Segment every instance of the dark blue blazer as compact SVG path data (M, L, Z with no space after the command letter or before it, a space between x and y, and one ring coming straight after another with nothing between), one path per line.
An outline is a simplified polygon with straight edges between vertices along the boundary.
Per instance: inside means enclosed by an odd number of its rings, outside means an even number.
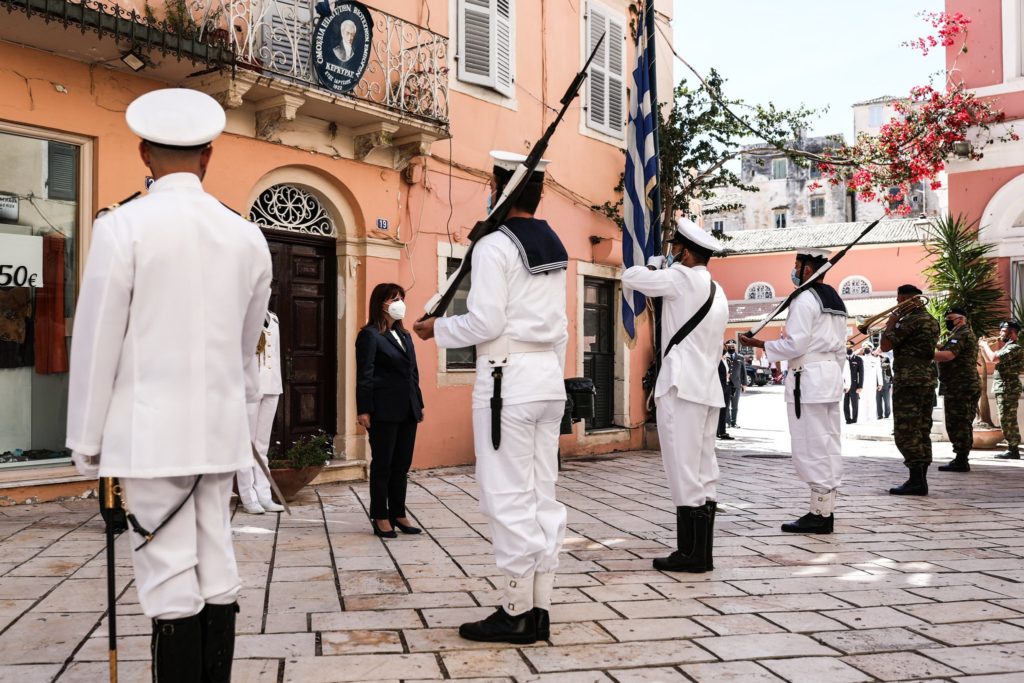
M408 333L398 332L402 339L403 350L390 331L382 333L372 326L368 325L360 330L356 342L356 363L357 377L356 400L358 414L371 414L373 421L403 421L411 413L417 421L422 420L424 403L419 385L419 375L412 338Z

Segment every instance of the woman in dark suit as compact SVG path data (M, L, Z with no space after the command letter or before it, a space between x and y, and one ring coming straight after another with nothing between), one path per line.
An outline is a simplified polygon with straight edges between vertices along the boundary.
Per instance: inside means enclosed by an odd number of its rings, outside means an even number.
M407 534L419 534L421 530L411 525L405 510L407 475L412 461L417 425L423 418L423 403L415 354L411 336L401 322L405 315L405 290L395 283L383 283L375 286L369 301L368 324L359 331L356 343L357 387L356 394L358 421L368 432L371 451L370 480L370 515L374 533L383 538L397 538L396 528Z

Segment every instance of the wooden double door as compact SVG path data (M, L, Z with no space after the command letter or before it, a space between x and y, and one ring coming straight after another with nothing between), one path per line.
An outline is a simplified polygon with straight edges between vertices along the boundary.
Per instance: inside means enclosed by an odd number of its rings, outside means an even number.
M280 342L283 391L277 410L271 441L282 452L299 438L322 430L333 436L337 430L337 305L336 244L333 238L310 237L264 229L273 261L273 277L270 309L279 317L281 334Z

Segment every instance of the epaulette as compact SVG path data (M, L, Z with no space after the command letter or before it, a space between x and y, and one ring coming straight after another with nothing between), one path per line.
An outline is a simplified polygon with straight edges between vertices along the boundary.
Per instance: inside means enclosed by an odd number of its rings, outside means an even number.
M121 206L137 198L142 194L141 191L137 191L128 197L106 207L100 210L96 213L95 218L99 218L100 216Z

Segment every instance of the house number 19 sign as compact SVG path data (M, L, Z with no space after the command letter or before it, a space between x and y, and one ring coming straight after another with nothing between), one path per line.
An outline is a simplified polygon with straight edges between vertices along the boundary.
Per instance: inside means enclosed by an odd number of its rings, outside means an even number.
M39 236L29 236L5 234L0 233L0 287L43 287L43 238Z

